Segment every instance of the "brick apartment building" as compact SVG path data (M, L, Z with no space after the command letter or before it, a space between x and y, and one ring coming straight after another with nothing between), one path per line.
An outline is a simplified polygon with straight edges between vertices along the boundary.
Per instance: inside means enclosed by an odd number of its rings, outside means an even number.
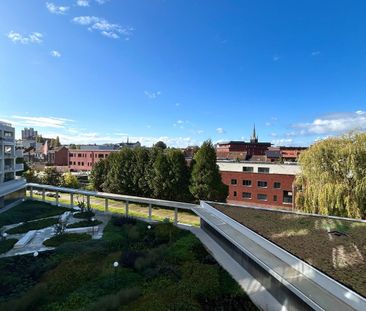
M229 194L227 199L228 203L250 205L268 207L293 208L293 196L295 176L300 172L300 167L295 164L284 164L260 163L256 163L248 161L237 162L231 161L217 161L219 167L222 179L225 184L229 186Z
M68 162L70 171L91 171L94 163L98 162L99 160L107 158L110 154L111 153L116 151L114 150L86 150L74 149L70 149L69 152L69 157Z
M54 149L48 151L47 156L47 164L57 166L68 166L68 154L69 152L67 148L63 146L62 147L58 147Z

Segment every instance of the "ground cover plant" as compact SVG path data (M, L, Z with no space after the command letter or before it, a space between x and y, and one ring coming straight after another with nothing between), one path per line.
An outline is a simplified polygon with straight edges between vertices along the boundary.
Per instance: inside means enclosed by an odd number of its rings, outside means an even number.
M93 220L84 220L71 224L67 225L67 228L73 228L86 227L99 226L97 225L102 224L102 221L97 220L91 221Z
M366 268L366 223L344 220L340 220L323 217L308 216L298 215L290 213L283 213L276 211L266 211L242 207L236 207L219 204L211 204L217 209L283 248L298 257L332 277L366 297L366 275L364 272Z
M56 247L60 245L65 243L76 242L84 241L92 239L90 235L85 233L84 234L74 233L64 233L62 234L56 235L51 238L44 241L43 243L45 246L52 247Z
M51 252L42 253L36 258L30 255L0 259L0 309L46 311L61 310L181 310L257 310L239 286L215 261L207 252L197 238L189 232L181 230L169 223L154 224L149 228L147 223L124 217L113 217L105 229L103 238L99 240L91 240L74 243L64 243ZM118 262L118 267L114 267L113 262Z
M58 222L58 218L46 218L44 219L38 220L36 221L26 222L19 226L10 229L6 231L9 234L16 234L25 233L31 230L37 230L52 226Z
M70 209L62 207L57 206L53 206L49 204L41 202L33 201L26 201L0 214L0 227L6 225L38 219L53 216L59 215L66 211L69 211Z
M15 239L2 239L4 240L0 240L0 254L4 253L8 251L13 248L14 244L19 240Z

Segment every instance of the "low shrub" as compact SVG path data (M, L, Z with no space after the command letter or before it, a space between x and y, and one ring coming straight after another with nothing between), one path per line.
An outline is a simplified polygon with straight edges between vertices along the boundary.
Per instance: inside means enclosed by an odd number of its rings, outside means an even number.
M120 263L125 267L130 268L135 268L135 263L137 259L143 257L145 254L143 252L131 250L126 250L124 251L123 251L120 259Z
M135 218L128 216L121 216L117 217L113 217L112 219L112 223L114 226L121 227L127 224L130 225L136 225L137 221Z
M48 247L56 247L64 243L77 242L78 242L84 241L92 239L90 235L85 233L81 234L71 233L67 233L59 235L58 235L44 241L43 244Z
M55 225L58 221L57 218L46 218L48 219L37 220L39 221L26 222L23 224L19 226L10 229L6 231L9 234L14 234L25 233L31 230L37 230L45 228L51 226Z
M18 240L16 239L7 239L5 240L1 240L0 243L0 254L4 253L12 249L14 245Z
M82 212L79 212L74 214L73 217L76 218L81 219L79 218L84 218L89 219L95 216L95 213L91 211L86 211Z
M89 220L83 220L85 221L81 221L71 224L67 225L67 228L72 228L87 227L91 227L96 226L103 223L102 222L102 221L97 220L93 221Z

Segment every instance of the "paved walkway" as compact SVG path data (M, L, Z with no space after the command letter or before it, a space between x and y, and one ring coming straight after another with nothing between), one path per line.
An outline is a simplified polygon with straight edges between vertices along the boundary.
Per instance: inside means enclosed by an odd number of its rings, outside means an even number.
M242 247L252 254L263 263L277 274L281 278L296 288L324 310L355 310L339 299L326 289L322 287L271 253L253 241L224 221L203 208L200 207L195 209L197 213L210 222L223 233L233 239Z

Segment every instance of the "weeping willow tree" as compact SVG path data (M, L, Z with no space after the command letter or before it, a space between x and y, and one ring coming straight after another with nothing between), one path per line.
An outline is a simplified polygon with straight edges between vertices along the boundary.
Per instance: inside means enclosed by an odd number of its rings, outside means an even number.
M300 155L299 161L303 172L297 177L296 182L297 189L296 198L296 204L299 209L307 212L357 218L365 218L366 214L366 133L359 133L353 132L340 137L326 139L316 143Z

